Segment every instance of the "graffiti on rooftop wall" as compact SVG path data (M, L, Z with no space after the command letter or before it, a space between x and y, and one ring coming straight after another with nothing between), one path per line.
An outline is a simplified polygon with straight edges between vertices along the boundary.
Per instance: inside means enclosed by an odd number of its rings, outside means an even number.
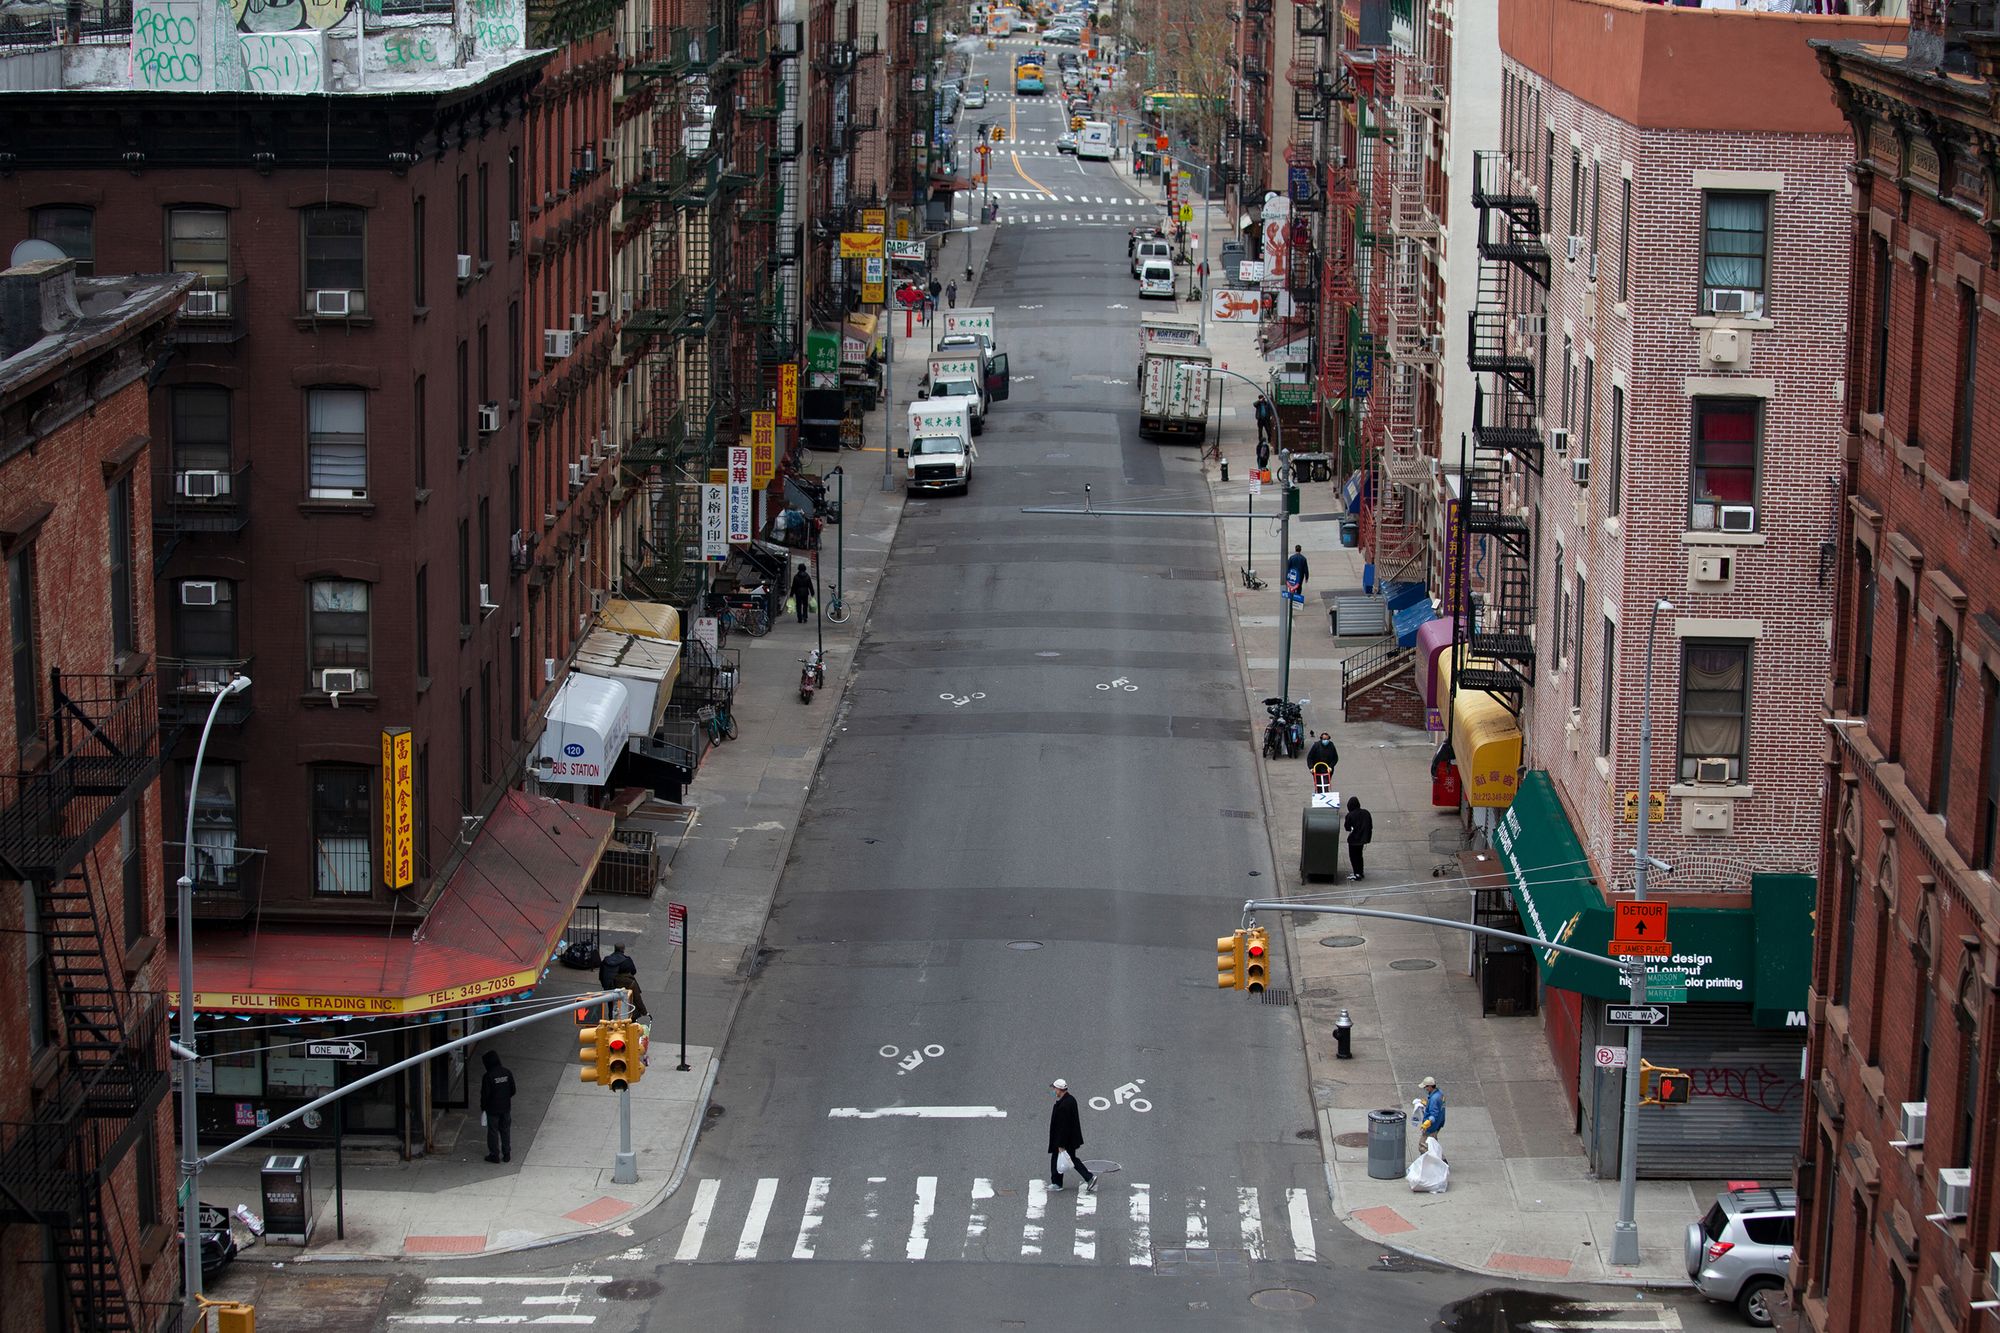
M189 3L142 3L134 7L131 50L133 82L148 89L194 89L203 86L204 67L200 39L202 28L199 4Z
M245 60L247 88L258 93L317 93L323 89L323 64L318 33L291 33L243 34L238 38Z
M286 31L302 29L325 30L345 18L355 8L355 0L230 0L231 10L240 31L253 33ZM366 12L377 15L381 14L381 0L360 0Z

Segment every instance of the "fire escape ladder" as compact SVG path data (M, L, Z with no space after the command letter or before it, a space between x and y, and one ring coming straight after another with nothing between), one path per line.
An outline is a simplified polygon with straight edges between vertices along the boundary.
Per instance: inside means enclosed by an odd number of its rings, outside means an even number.
M128 1049L120 1003L121 990L115 987L103 944L109 933L90 886L88 859L62 879L39 881L36 888L46 954L63 1021L65 1053L76 1072L114 1104L130 1104L138 1092L137 1073L124 1062Z
M79 1328L95 1333L137 1333L138 1327L124 1289L117 1250L103 1206L102 1169L79 1174L78 1218L72 1226L51 1229L55 1257Z

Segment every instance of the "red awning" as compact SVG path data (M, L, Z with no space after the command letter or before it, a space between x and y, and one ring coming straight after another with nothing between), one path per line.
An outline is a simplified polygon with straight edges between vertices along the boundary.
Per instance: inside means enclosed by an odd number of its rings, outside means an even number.
M609 812L510 790L486 821L424 920L417 927L325 928L291 925L254 930L245 936L198 936L195 969L197 1011L359 1015L414 1013L519 994L537 985L609 840L616 818Z

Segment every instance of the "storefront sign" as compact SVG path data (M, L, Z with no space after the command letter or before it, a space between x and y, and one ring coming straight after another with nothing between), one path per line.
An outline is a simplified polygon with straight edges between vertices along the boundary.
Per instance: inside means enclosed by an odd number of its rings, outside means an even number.
M776 413L768 410L752 411L752 430L750 438L752 454L752 485L755 490L764 490L775 475L776 445Z
M717 562L727 559L729 552L729 534L727 512L727 484L704 483L702 487L701 560Z
M753 466L751 449L746 446L731 446L728 451L728 540L733 544L748 543L752 538L752 486Z
M408 889L414 882L413 746L411 730L406 727L386 728L381 734L383 801L383 856L387 886L392 889Z
M807 389L833 389L839 387L840 335L832 330L810 330L805 334L806 384Z
M535 967L496 977L473 981L409 996L317 994L276 991L250 992L195 992L196 1009L211 1012L255 1012L347 1014L393 1014L422 1012L472 1001L493 999L533 989L541 977L541 968ZM180 1002L177 990L168 996L170 1006Z
M857 233L841 233L839 253L842 259L880 257L884 252L884 238L878 233L861 232Z
M862 224L864 232L870 232L879 235L884 232L886 225L886 211L879 208L862 209Z
M799 421L799 383L800 371L797 364L788 362L778 366L777 419L779 424L787 426L797 425Z

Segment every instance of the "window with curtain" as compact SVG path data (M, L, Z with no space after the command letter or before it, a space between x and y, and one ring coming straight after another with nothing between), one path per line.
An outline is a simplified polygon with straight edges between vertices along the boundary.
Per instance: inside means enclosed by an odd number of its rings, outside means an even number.
M107 486L107 556L112 647L114 657L129 655L137 650L137 615L134 572L135 555L131 472L126 472Z
M175 208L168 211L167 259L169 271L197 274L202 280L199 285L202 289L219 290L227 288L229 276L229 239L228 212L219 209Z
M1693 439L1691 449L1690 526L1694 531L1755 529L1761 407L1760 399L1706 399L1693 401Z
M1746 290L1757 294L1752 304L1756 314L1762 314L1766 305L1770 198L1769 194L1711 191L1703 196L1702 310L1714 310L1713 293L1722 290Z
M1743 783L1747 758L1751 643L1738 641L1721 642L1688 640L1683 645L1680 732L1680 773L1682 780L1694 780L1700 760L1720 758L1727 763L1726 776L1730 783Z
M235 888L238 876L240 815L238 798L240 773L237 764L204 760L197 785L191 793L183 792L191 801L194 834L191 852L191 868L197 891Z
M231 465L231 391L221 386L196 384L176 386L170 390L169 419L173 469L177 474L192 471L229 472Z
M359 581L324 580L311 583L309 597L309 687L319 689L321 671L332 669L354 669L360 672L358 688L368 688L367 669L370 664L370 585Z
M367 395L360 388L316 388L308 391L308 495L315 499L353 500L367 498Z
M31 221L32 238L52 243L68 257L76 261L76 277L88 277L94 275L94 208L80 205L54 205L33 209Z
M349 292L349 313L360 314L365 310L366 267L365 258L366 210L346 205L326 205L302 209L303 264L306 310L313 311L312 291L337 290Z
M365 896L373 892L371 850L373 830L370 769L348 766L320 765L312 768L310 813L314 854L314 889L322 895Z

